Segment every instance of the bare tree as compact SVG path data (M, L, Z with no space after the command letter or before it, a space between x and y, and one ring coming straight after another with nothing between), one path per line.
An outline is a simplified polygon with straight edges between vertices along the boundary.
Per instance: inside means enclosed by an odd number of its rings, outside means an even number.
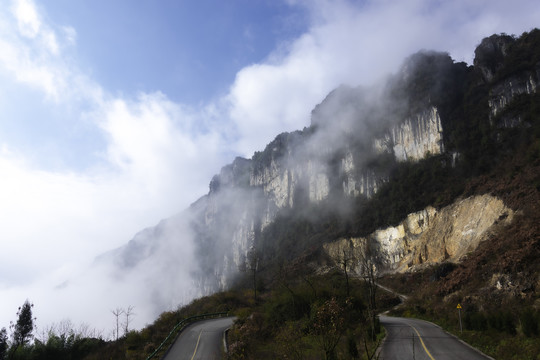
M68 336L76 333L74 329L74 325L71 320L67 319L64 319L58 323L57 330L58 328L58 334Z
M68 338L71 336L76 339L91 338L102 338L101 330L100 332L94 328L90 328L88 324L84 323L80 324L77 329L70 319L65 319L57 323L53 323L39 328L39 331L36 337L40 342L46 344L48 340L52 337L61 337Z
M124 310L125 317L124 328L124 335L128 335L127 334L129 331L130 318L136 314L133 312L134 306L131 305L130 304L126 310Z
M85 323L81 323L78 328L78 334L79 334L81 338L96 338L100 339L103 338L103 330L98 330L95 328L91 328L89 324Z
M115 335L117 341L119 338L119 333L120 325L119 318L124 312L124 310L120 308L116 308L115 310L111 310L112 314L115 316L116 320L116 333Z
M347 244L342 248L338 257L338 262L345 276L346 282L346 296L349 298L350 294L349 271L353 266L358 261L354 251L353 244L351 239L347 239Z

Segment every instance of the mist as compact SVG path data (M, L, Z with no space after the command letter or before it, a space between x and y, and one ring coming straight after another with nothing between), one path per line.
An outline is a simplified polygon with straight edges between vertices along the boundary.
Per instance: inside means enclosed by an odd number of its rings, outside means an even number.
M172 310L198 296L223 288L238 270L234 262L246 256L260 229L268 225L282 203L294 203L294 197L261 201L263 189L240 190L221 181L221 192L208 183L221 167L239 156L250 158L284 131L302 137L302 147L294 150L317 160L309 166L320 167L321 174L333 171L325 167L329 156L339 148L344 135L360 142L377 135L386 121L394 122L401 105L383 103L384 84L389 75L397 71L402 60L421 49L448 51L453 59L471 64L474 48L484 36L502 32L518 34L537 26L540 10L534 1L505 2L461 1L434 4L430 1L412 0L356 3L348 1L289 1L304 8L310 20L303 35L280 44L265 59L240 69L226 93L197 105L184 104L159 91L128 94L101 85L77 58L76 28L56 24L31 1L21 1L35 17L20 16L8 9L0 14L0 76L6 90L2 90L4 117L17 123L22 110L37 105L29 133L53 133L41 147L32 147L33 136L16 143L4 126L0 139L0 215L2 219L0 265L1 328L15 319L16 310L27 298L34 303L38 329L67 318L75 324L86 323L110 338L116 322L110 310L134 306L133 329L152 322L163 311ZM214 217L210 233L202 234L194 230L205 224L212 203L249 227ZM240 162L224 171L222 178L243 182L247 171ZM199 261L211 245L210 238L220 240L204 264ZM309 136L292 133L311 126L319 129ZM56 139L56 133L76 133L76 140ZM211 265L223 265L224 272L208 274ZM283 168L303 168L307 163L290 163ZM325 107L317 107L328 96ZM371 123L358 120L378 119ZM229 247L232 238L237 246ZM260 210L261 217L252 216Z

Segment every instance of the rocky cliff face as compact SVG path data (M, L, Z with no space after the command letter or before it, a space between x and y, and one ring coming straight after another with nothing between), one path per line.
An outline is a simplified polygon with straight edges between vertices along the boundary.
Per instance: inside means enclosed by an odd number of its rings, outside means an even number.
M540 64L538 64L535 72L526 72L503 80L493 86L490 94L490 98L488 103L491 111L491 116L494 117L500 113L507 105L511 103L514 98L522 94L526 94L529 95L535 93L539 84L538 80L540 77Z
M354 260L349 263L349 269L361 276L362 261L368 253L373 255L375 265L378 273L410 271L422 266L435 264L445 261L458 262L470 252L475 250L480 243L503 226L507 226L513 220L514 212L505 206L501 200L489 195L471 197L458 201L451 205L440 210L430 207L418 212L410 214L399 225L378 230L364 238L346 238L324 245L324 250L337 266L342 266L344 255Z
M397 161L416 161L422 159L429 154L440 154L444 152L443 135L443 130L439 113L436 107L431 106L411 117L406 118L404 121L391 128L385 136L381 139L375 139L374 144L376 151L383 153L392 153Z
M222 257L212 260L213 265L220 264L213 272L217 278L216 285L219 289L226 287L233 275L246 259L249 251L256 241L257 233L264 231L265 227L272 222L280 210L293 208L296 204L319 203L335 196L371 198L386 180L386 174L378 172L370 167L364 160L366 154L358 152L351 143L345 143L338 147L333 144L313 149L321 139L315 134L295 133L280 135L261 153L256 154L252 160L238 159L231 166L239 168L238 163L243 163L241 171L231 173L230 166L223 169L221 173L212 180L208 201L204 217L204 226L199 226L203 233L209 231L218 242L228 244L220 253ZM383 140L368 140L362 147L376 149L375 156L382 154L391 155L394 161L417 161L430 154L440 154L444 150L440 117L435 107L430 107L414 115L398 121L396 125L387 130L383 136ZM232 198L245 200L241 202L233 201L239 206L231 210L229 202ZM207 236L202 235L198 242L202 244Z
M539 84L540 78L540 62L533 62L532 66L520 69L512 69L514 71L497 75L497 71L504 68L511 52L517 41L515 38L505 35L494 35L488 38L485 38L475 51L475 65L481 72L485 81L491 85L490 87L488 104L490 109L490 119L492 120L498 116L515 98L522 94L529 95L535 93ZM520 117L505 116L497 120L497 125L506 128L518 126L521 122ZM519 54L526 56L531 54Z
M466 152L471 141L481 143L481 139L470 138L476 129L470 124L481 124L490 139L492 128L520 126L520 117L505 117L506 109L520 97L535 93L540 79L540 63L538 59L516 72L506 73L508 59L516 53L514 37L494 36L483 41L476 51L475 68L454 63L447 54L422 52L408 59L401 71L378 90L361 88L339 87L313 110L311 126L301 131L279 134L263 151L255 153L251 159L237 158L212 179L208 193L190 207L187 217L195 245L195 255L201 265L190 274L203 294L227 287L246 261L250 250L259 248L261 235L280 214L303 211L317 204L330 213L344 213L344 204L371 200L389 180L393 170L400 163L417 164L428 156L439 156L436 160L453 167L459 159L458 152ZM398 225L379 230L365 237L324 239L326 252L335 259L346 250L352 249L359 256L369 250L379 271L401 271L445 260L458 261L500 226L510 222L514 213L499 200L488 195L461 200L441 210L431 207L412 213ZM152 250L161 239L160 225L137 238L116 254L124 266L136 266L145 257L153 256ZM486 109L485 118L473 123L465 117L464 88L476 82Z

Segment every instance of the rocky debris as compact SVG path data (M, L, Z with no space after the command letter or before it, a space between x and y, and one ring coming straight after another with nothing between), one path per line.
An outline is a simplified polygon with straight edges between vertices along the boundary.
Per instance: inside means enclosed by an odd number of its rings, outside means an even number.
M378 230L365 238L357 238L341 239L323 246L327 254L338 264L343 264L343 256L349 256L359 260L365 257L367 252L376 259L375 264L379 273L413 271L426 266L440 263L444 261L459 262L469 253L475 250L481 242L512 222L514 215L514 211L504 205L501 200L490 195L480 195L457 201L453 204L438 211L434 207L429 207L422 211L411 214L402 222L396 226ZM358 261L349 265L351 271L361 273L361 268Z

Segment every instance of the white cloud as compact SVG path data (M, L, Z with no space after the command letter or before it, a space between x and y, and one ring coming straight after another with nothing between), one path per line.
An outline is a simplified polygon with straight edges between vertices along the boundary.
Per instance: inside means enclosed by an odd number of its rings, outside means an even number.
M103 164L86 173L35 171L22 155L17 155L5 146L0 156L0 173L4 174L0 182L0 207L2 250L0 254L1 273L13 275L0 280L0 291L11 300L2 305L6 310L19 306L15 303L28 296L44 309L40 319L47 324L68 316L75 321L89 322L103 329L109 318L109 307L135 305L139 307L135 324L141 326L156 316L153 298L147 297L158 289L170 297L171 305L187 294L171 294L165 285L150 284L141 288L140 280L149 276L136 271L119 284L109 276L107 268L83 272L96 256L126 243L142 228L155 225L162 219L177 213L206 192L209 179L227 160L219 155L220 135L209 132L197 132L196 117L192 117L161 94L143 94L137 100L129 101L116 98L103 104L92 116L102 115L100 124L109 139ZM185 231L173 238L176 242L160 253L164 258L151 266L140 265L147 270L165 269L157 265L175 260L169 256L179 246L184 253L191 247ZM0 324L12 320L4 317L9 312L0 314ZM68 286L60 290L54 289L68 279ZM82 316L78 310L81 306L90 308ZM175 281L183 279L183 274L177 274ZM184 275L188 276L188 269L183 267Z
M33 149L17 148L17 144L2 144L0 155L0 210L1 274L11 274L0 279L0 296L3 300L0 315L0 326L9 322L12 312L27 296L42 308L41 320L51 322L68 316L78 321L94 322L102 326L109 316L109 308L128 305L118 303L141 297L136 278L120 286L109 279L107 274L84 272L95 256L124 244L144 227L151 226L183 209L207 191L209 179L229 160L227 151L222 152L223 138L212 126L216 115L214 105L194 110L172 102L162 93L142 94L133 99L109 93L80 70L63 44L74 45L77 31L70 27L56 27L42 21L33 1L14 2L13 17L0 11L0 39L0 69L6 78L41 92L50 105L77 115L64 120L72 122L69 126L76 127L76 123L92 124L105 140L105 148L101 148L101 161L81 171L43 169L36 158L27 156ZM138 323L142 325L156 315L149 299L145 298L146 309L140 307ZM61 291L55 287L71 279ZM190 245L179 242L185 252Z
M209 178L228 160L218 154L221 141L219 134L208 132L197 133L195 120L161 94L146 95L132 101L113 99L100 107L101 125L109 139L103 164L85 173L43 171L34 169L23 157L5 147L0 155L0 197L1 239L0 266L3 274L12 274L0 280L0 290L3 298L10 298L2 306L8 313L0 313L0 324L9 321L9 310L28 297L42 306L41 320L48 323L67 317L77 321L84 321L103 328L108 321L110 308L137 304L139 316L135 323L141 326L156 316L153 300L147 296L159 289L170 296L170 303L182 299L179 294L172 296L165 285L150 284L141 288L140 284L143 274L135 272L119 284L106 273L107 268L83 272L97 255L125 244L142 228L156 225L160 220L181 211L207 191ZM191 247L185 231L173 238L176 242L160 253L169 255L179 246L184 253ZM145 268L153 271L164 268L156 266L174 260L170 257ZM69 279L68 286L60 290L54 288ZM78 310L81 306L89 308L82 316ZM174 281L179 281L184 277L180 273ZM186 277L189 270L182 268Z
M252 65L241 70L230 90L231 118L235 121L240 139L236 149L242 154L250 155L267 143L279 132L300 129L309 124L309 115L314 106L321 101L328 92L341 84L356 85L368 85L378 81L388 73L395 72L404 58L421 49L448 51L456 60L472 63L474 49L483 37L502 32L520 34L533 28L540 17L540 7L532 0L526 0L513 2L480 0L476 1L462 0L445 2L426 0L397 1L393 0L356 2L343 0L339 1L320 0L314 1L297 0L289 3L303 6L310 12L312 23L308 32L272 53L265 63Z
M223 144L219 134L209 129L199 128L200 122L204 121L204 112L196 113L170 101L161 93L154 94L141 94L136 101L128 101L117 98L107 103L102 109L104 113L100 125L108 137L107 160L117 168L121 170L132 179L139 181L152 197L178 193L183 189L191 189L195 183L200 195L207 189L206 183L211 175L208 169L217 170L223 158L215 155ZM188 169L196 169L200 171L184 172ZM190 194L188 198L194 201L194 195Z
M82 84L74 77L82 78L81 74L72 73L71 54L61 51L62 48L69 47L75 43L76 33L72 27L67 26L59 28L59 32L55 31L54 27L43 22L36 6L32 0L12 0L12 13L0 12L0 67L10 72L16 80L40 91L44 91L48 98L55 101L71 101L65 97L74 96L79 92L92 88L93 84Z
M77 33L75 29L71 26L62 26L61 28L64 36L66 40L67 44L71 45L75 45L76 43L77 37Z
M35 38L38 34L41 26L41 22L38 15L35 5L31 0L17 0L13 1L12 8L13 13L17 21L18 29L21 34L26 37L31 38Z

